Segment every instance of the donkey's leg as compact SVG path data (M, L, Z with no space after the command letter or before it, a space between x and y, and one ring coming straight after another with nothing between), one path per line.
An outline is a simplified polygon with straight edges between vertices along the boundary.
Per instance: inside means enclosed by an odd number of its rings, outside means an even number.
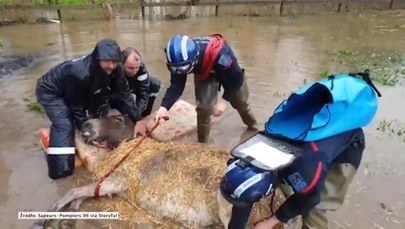
M96 187L96 183L95 183L81 187L71 189L67 194L54 204L53 204L49 210L50 211L59 211L67 205L73 201L79 198L83 198L94 197L94 191ZM100 196L116 194L120 192L124 192L126 189L125 185L119 182L113 181L112 179L108 179L101 183L99 193Z
M47 220L44 224L45 228L49 228L48 227L55 229L73 229L75 228L77 219L58 219L54 220ZM74 212L79 210L81 203L87 198L85 197L81 197L71 202L67 207L63 208L63 211L68 212Z
M52 220L46 219L48 220L37 220L31 228L32 229L46 229L50 228L55 229L72 229L75 227L76 221L75 219L58 219ZM68 212L78 211L82 202L86 199L86 197L82 197L75 200L71 202L71 204L66 206L66 207L60 210Z
M224 227L224 229L228 229L228 226L231 219L232 211L232 206L229 202L225 200L221 193L219 189L218 189L216 193L217 198L217 202L219 211L219 217Z
M94 191L96 186L96 182L92 184L72 189L65 194L61 199L51 206L51 208L47 210L51 212L62 211L76 211L79 209L80 205L85 199L90 197L94 197ZM111 179L107 179L101 183L99 193L100 196L116 194L120 194L126 191L126 186L119 182L114 181ZM30 229L41 229L46 228L46 226L53 223L48 220L37 220ZM65 228L63 227L57 227L60 228Z

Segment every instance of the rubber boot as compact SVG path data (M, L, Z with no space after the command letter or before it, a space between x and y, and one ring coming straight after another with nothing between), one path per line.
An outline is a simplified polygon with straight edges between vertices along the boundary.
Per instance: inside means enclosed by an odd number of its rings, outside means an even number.
M197 76L194 77L195 93L197 108L196 107L197 116L197 126L198 142L204 143L208 143L209 139L210 127L211 121L210 119L213 106L217 103L217 99L219 83L215 79L214 77L204 81L200 81Z
M250 130L258 131L257 121L252 111L251 110L250 105L248 100L249 98L249 93L246 81L245 79L240 89L230 100L230 102L233 108L237 110L244 124L247 125Z
M257 122L252 112L251 112L249 108L247 111L242 111L238 110L240 116L242 120L247 126L249 130L256 131L258 130L258 127Z
M210 123L211 113L209 109L204 109L196 107L197 115L197 128L198 142L203 143L208 143L209 139L210 127L211 127Z
M154 102L156 98L157 97L151 96L153 97L149 97L149 99L147 105L145 109L142 113L142 117L145 117L151 114L152 109L154 104Z

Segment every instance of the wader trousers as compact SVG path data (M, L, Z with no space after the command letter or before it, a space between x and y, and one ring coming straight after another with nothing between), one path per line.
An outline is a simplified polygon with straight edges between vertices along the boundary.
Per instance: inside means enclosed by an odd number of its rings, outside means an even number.
M325 181L325 185L321 193L321 202L314 208L306 214L302 215L303 223L302 229L324 229L328 228L327 211L336 211L343 205L348 189L356 173L360 163L365 146L363 138L363 142L355 142L333 161L329 166ZM292 194L292 190L289 185L281 184L278 186L286 196L286 197Z
M217 101L218 93L219 83L213 76L207 80L203 81L198 80L196 75L194 77L195 95L197 107L196 106L197 118L197 124L198 142L206 143L208 140L210 129L212 109L216 105ZM257 129L257 122L251 110L249 102L249 93L246 81L244 77L244 82L239 90L229 101L232 107L237 110L242 120L249 128L254 130Z

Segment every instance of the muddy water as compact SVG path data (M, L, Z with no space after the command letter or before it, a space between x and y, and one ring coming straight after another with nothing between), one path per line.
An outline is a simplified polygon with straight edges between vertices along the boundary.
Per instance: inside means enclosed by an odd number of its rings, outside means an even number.
M208 33L221 32L228 40L246 71L253 110L262 125L282 99L306 81L317 79L321 71L327 68L334 71L346 68L337 62L332 62L327 51L344 50L355 50L360 51L373 48L378 51L405 52L405 30L401 25L405 24L405 11L391 11L389 12L364 12L359 15L350 14L315 16L256 18L201 18L182 21L142 21L91 22L8 27L0 29L0 38L4 48L4 54L42 53L40 62L23 72L0 80L0 202L1 228L27 228L33 221L17 219L17 211L43 211L70 188L77 185L79 180L86 179L86 172L80 169L71 178L55 181L48 180L46 162L38 144L38 129L49 125L48 120L43 115L27 111L23 98L34 99L35 80L52 66L65 59L84 54L92 50L97 40L108 37L118 40L123 47L131 45L139 49L151 74L160 78L165 89L168 85L169 79L165 64L163 50L168 38L175 33L187 33L193 36ZM378 113L372 125L366 128L367 146L362 164L350 190L344 206L340 211L331 214L330 228L405 228L405 184L403 180L405 172L403 164L405 160L403 136L391 135L377 131L380 122L384 120L396 120L391 127L398 128L405 123L405 109L403 105L405 98L405 86L387 87L379 85L383 95ZM248 135L238 115L229 106L224 118L213 127L211 136L215 143L229 149ZM182 98L194 104L192 80L190 80ZM190 140L195 140L195 136L191 136ZM162 93L157 101L161 101ZM81 228L89 228L82 224Z

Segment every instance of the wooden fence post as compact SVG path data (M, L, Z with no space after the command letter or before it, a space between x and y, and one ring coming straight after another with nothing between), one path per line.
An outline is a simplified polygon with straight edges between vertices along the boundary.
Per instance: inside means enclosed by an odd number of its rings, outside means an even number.
M217 3L215 6L215 16L218 16L219 12L219 6ZM216 0L216 2L219 2L219 0Z
M145 19L145 0L142 0L140 1L141 5L141 13L142 19Z
M62 18L61 9L58 8L57 11L58 19L61 23L62 22ZM59 5L59 0L55 0L55 4L58 5Z
M280 6L280 12L279 13L281 17L283 14L283 9L284 1L281 1Z
M391 0L390 3L389 8L391 11L393 4L394 0Z

